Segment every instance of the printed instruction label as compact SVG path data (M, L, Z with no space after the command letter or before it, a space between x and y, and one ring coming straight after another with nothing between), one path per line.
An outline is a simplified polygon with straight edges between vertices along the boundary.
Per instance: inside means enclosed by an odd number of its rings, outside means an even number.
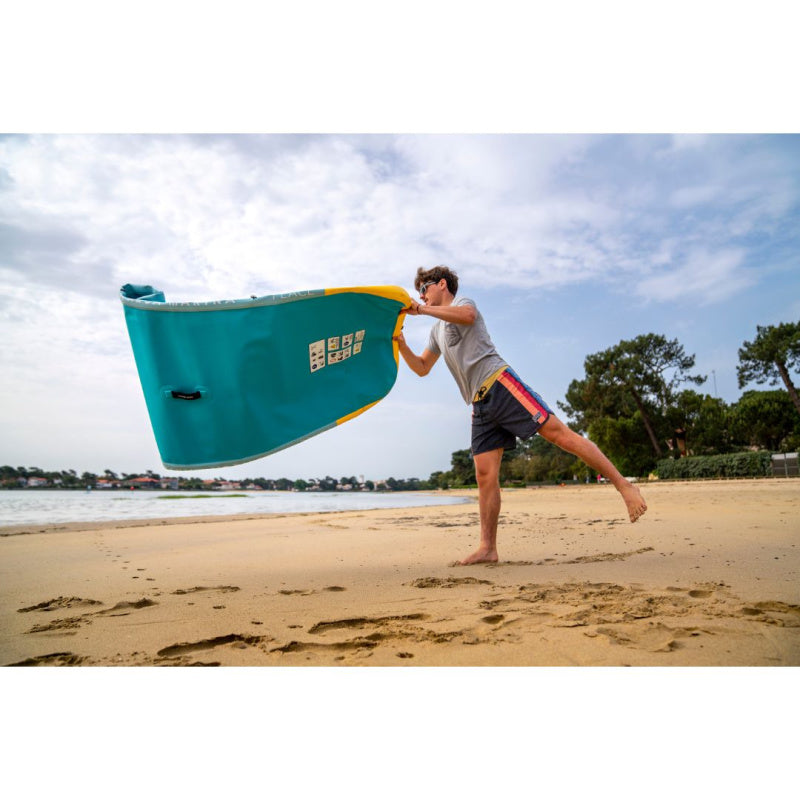
M361 352L365 333L365 329L339 336L332 336L309 344L309 352L310 372L315 372L329 365L340 363Z

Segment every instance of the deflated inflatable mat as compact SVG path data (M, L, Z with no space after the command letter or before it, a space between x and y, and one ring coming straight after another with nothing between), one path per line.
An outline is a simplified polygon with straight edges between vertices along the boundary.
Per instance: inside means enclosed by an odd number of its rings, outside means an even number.
M141 384L162 462L169 469L198 469L242 463L271 454L354 418L386 396L397 380L398 346L393 337L401 330L405 316L399 312L410 305L410 297L402 288L391 286L325 289L238 300L197 303L167 303L163 293L152 286L123 285L120 295Z

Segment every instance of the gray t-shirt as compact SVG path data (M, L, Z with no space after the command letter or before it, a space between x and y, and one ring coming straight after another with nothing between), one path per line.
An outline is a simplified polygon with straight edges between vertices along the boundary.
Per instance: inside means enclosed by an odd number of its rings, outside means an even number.
M438 320L432 328L427 349L437 355L444 355L444 360L454 377L467 404L472 403L474 396L484 381L504 366L506 362L500 357L490 338L482 316L473 301L467 298L461 298L454 301L453 306L470 305L476 310L476 318L473 325L459 325Z

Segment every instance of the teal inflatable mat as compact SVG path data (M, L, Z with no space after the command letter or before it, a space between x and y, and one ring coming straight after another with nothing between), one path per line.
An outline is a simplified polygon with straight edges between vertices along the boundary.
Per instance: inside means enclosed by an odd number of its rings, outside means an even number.
M354 418L386 396L397 380L398 344L392 339L401 329L411 297L400 287L386 286L314 290L239 300L197 303L166 302L164 293L150 286L124 285L119 294L153 431L163 464L169 469L199 469L243 463L274 453Z

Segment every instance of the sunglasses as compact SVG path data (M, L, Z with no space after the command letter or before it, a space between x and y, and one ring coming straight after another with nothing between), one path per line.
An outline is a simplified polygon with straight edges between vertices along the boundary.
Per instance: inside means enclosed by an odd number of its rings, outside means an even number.
M429 287L438 283L438 281L429 281L421 286L419 290L419 295L424 298L428 288Z

